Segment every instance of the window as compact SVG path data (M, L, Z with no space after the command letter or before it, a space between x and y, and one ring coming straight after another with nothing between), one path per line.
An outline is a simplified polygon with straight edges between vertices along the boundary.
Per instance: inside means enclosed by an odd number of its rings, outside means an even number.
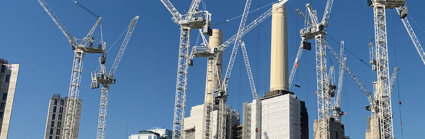
M53 112L56 112L56 106L53 107Z
M54 103L54 105L57 105L57 100L55 98Z
M59 114L58 116L58 120L62 120L62 114Z
M49 139L53 139L52 136L49 136Z
M61 121L58 121L57 123L57 127L59 127L60 129L61 125Z
M1 67L1 73L4 73L6 69L6 67L7 66L3 65Z
M59 113L63 113L63 107L60 107L59 109Z
M4 93L2 99L4 101L6 101L7 97L8 94L6 93Z
M53 128L51 128L50 131L50 135L54 134L53 133Z
M10 80L10 74L7 74L5 80L5 82L9 82Z
M64 101L65 100L61 99L60 105L64 105Z
M55 139L60 139L60 137L58 136L56 136Z
M51 127L54 127L54 121L51 122Z
M56 134L56 135L60 135L60 129L57 129Z
M3 116L4 112L0 112L0 119L3 119Z
M0 109L3 110L5 109L5 102L1 102L0 105Z
M54 114L52 114L52 120L54 120L56 115Z

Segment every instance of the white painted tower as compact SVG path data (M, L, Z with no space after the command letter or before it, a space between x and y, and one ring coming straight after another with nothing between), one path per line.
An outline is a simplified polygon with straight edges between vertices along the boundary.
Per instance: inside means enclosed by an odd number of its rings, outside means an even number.
M281 7L277 7L277 4L274 4L272 13L271 46L271 51L270 86L270 91L280 90L284 90L289 91L288 70L288 53L287 18L287 10L285 5Z
M206 83L205 90L205 97L204 102L205 104L209 103L213 103L214 99L213 92L218 90L220 85L220 81L222 78L222 54L221 51L218 55L217 53L216 56L212 58L208 58L207 63ZM222 43L222 38L223 40L222 34L223 34L221 30L217 29L213 29L212 37L211 35L209 41L209 46L210 50L213 50L218 48Z

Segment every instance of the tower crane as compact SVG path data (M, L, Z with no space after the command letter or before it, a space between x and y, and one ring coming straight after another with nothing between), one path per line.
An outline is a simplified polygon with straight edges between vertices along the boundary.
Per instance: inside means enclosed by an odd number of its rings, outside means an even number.
M91 87L92 89L99 88L99 83L102 84L102 88L100 100L99 113L97 130L97 134L96 138L99 139L104 139L105 137L106 121L108 108L109 92L110 86L111 84L115 84L115 79L114 75L117 69L123 55L127 46L131 36L134 30L134 28L139 18L139 16L135 16L131 21L128 27L128 29L120 48L118 53L110 70L107 74L105 63L106 63L106 53L105 53L99 58L100 68L100 72L96 72L92 73L92 78L91 76L92 82Z
M176 92L175 99L175 103L173 121L173 139L180 139L183 131L183 124L184 117L186 96L188 67L190 42L190 35L192 29L202 29L203 33L210 34L211 32L209 27L211 19L211 14L207 11L199 11L198 8L201 0L193 0L187 14L182 15L172 4L169 0L161 0L164 6L166 7L173 17L172 18L175 23L180 25L180 36L179 51L177 73Z
M74 135L76 128L75 130L76 117L78 102L79 90L81 79L81 75L83 67L83 61L85 53L104 53L105 43L106 42L94 40L93 33L102 19L101 17L97 17L97 19L95 23L87 34L83 39L78 39L73 36L65 27L65 26L59 19L53 11L47 4L46 0L37 0L41 6L49 16L51 19L58 27L65 36L69 44L71 45L74 52L74 56L71 77L66 107L65 120L63 135L63 139L71 139L78 138Z
M318 128L315 132L315 137L330 138L330 131L329 126L328 119L332 110L331 105L331 94L334 94L334 88L329 82L329 75L326 73L327 69L326 51L325 47L326 43L326 29L328 25L329 19L333 4L334 0L327 0L325 11L322 20L319 22L316 11L312 9L310 3L306 4L307 11L310 18L309 24L310 25L300 31L300 34L303 39L307 41L314 38L316 47L316 67L317 89L318 116Z
M376 68L372 69L377 71L377 80L374 85L375 89L374 97L376 101L377 108L372 110L371 122L372 128L371 130L373 138L384 139L394 139L393 130L393 120L391 98L391 91L389 70L388 53L387 35L386 24L386 9L392 9L402 7L406 9L399 17L403 18L407 15L406 0L368 0L368 4L373 8L374 14L375 45L375 59L372 64ZM410 31L408 30L408 31L410 35Z

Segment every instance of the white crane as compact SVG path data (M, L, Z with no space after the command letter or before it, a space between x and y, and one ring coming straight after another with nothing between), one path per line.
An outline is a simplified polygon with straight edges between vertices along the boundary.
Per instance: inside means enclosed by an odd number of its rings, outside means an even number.
M74 58L73 63L70 83L66 107L65 119L63 135L63 139L71 139L78 138L74 134L78 101L79 91L81 79L81 75L83 67L83 61L85 53L104 53L105 43L102 41L95 41L92 35L94 31L97 27L101 20L101 17L97 17L97 20L88 33L83 39L78 39L73 36L69 31L67 31L63 23L59 19L53 11L47 4L46 0L37 0L38 2L49 16L51 19L58 27L67 39L68 43L70 43L74 52ZM85 8L88 11L93 14L94 13ZM81 6L81 4L78 5Z
M377 80L375 83L375 90L374 97L376 101L376 108L372 108L372 116L371 125L373 125L371 130L373 138L386 139L394 139L393 130L393 120L391 98L391 88L389 68L388 53L387 35L386 24L386 9L391 9L395 8L402 7L406 10L399 17L404 18L407 14L407 9L405 6L406 0L369 0L369 6L373 7L374 13L374 20L375 40L374 59L372 63L374 68L372 69L377 71ZM410 35L410 31L408 30L408 31Z
M186 96L187 82L187 78L189 57L190 39L191 29L202 29L204 33L210 34L210 30L209 26L211 18L211 14L207 11L199 11L198 8L201 0L193 0L187 14L182 15L178 11L172 4L169 0L161 0L164 6L166 7L173 17L172 18L175 23L180 25L180 38L179 51L177 73L176 92L175 99L175 103L173 123L173 139L180 139L183 131L183 124L184 117Z
M99 88L99 83L102 84L102 88L100 100L99 113L97 130L97 134L96 138L99 139L104 139L105 137L106 121L108 108L109 92L110 86L111 84L115 84L115 79L114 75L117 69L123 55L133 32L136 24L139 18L139 16L135 16L131 21L128 27L128 29L120 48L118 53L111 68L109 73L107 73L105 65L106 61L106 53L105 53L99 58L100 68L100 72L96 72L92 73L92 82L91 87L92 89Z
M326 29L328 25L329 19L333 4L334 0L327 0L327 2L324 14L322 19L319 23L316 11L312 9L310 4L305 4L308 11L308 14L311 20L305 22L310 25L300 31L300 34L303 40L309 40L315 38L316 52L316 67L317 89L318 116L318 129L314 131L315 137L318 136L326 138L330 138L328 119L332 110L331 105L331 94L335 94L335 90L329 82L329 76L326 71L327 71L326 48Z

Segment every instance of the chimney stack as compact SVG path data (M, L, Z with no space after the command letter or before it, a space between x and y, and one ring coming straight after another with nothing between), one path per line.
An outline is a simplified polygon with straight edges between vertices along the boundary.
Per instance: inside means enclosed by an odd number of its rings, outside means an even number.
M271 57L270 80L270 92L279 91L289 91L288 70L288 44L287 21L287 12L286 5L279 7L274 3L272 13L271 48Z
M205 97L204 102L205 104L214 102L214 98L213 93L219 89L220 85L220 81L222 78L222 54L220 51L220 53L216 55L217 56L213 58L209 58L207 61L206 85L205 90ZM221 30L217 29L212 29L212 34L209 39L209 48L212 50L219 47L222 43L223 36L223 32Z

